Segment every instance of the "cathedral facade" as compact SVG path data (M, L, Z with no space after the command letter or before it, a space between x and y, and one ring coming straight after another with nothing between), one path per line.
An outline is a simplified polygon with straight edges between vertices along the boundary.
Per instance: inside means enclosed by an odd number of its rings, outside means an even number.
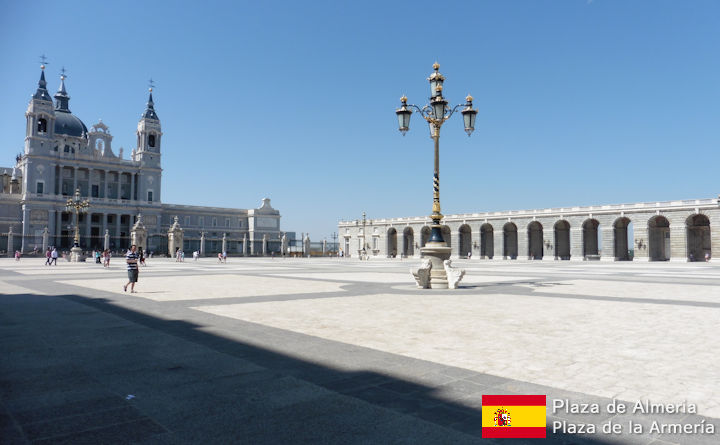
M104 248L107 242L112 250L126 249L130 243L130 233L139 216L147 232L147 249L164 253L167 248L168 231L176 219L184 233L184 250L220 251L224 246L228 253L261 254L280 249L280 212L270 206L270 199L263 199L261 207L254 209L239 209L167 204L162 202L162 169L161 164L163 135L160 120L155 109L151 89L146 107L138 123L136 146L126 160L121 147L116 153L112 146L113 137L107 125L101 121L89 128L70 110L64 75L53 99L48 92L43 66L37 88L30 101L26 113L26 134L23 152L16 156L14 167L0 168L0 234L12 244L9 250L32 251L45 244L67 249L72 245L77 215L66 210L66 202L77 192L91 204L86 212L79 214L80 247L87 250ZM0 251L7 245L0 240Z

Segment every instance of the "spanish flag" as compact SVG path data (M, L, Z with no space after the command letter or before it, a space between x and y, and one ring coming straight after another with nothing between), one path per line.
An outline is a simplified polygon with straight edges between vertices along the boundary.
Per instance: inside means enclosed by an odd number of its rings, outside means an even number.
M482 395L482 438L546 438L546 395Z

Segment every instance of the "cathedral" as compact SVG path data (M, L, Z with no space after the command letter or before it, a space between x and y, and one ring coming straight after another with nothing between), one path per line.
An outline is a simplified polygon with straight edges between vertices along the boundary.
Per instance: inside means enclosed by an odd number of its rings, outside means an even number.
M32 251L45 244L67 249L73 244L76 220L79 228L80 247L86 251L108 247L113 251L129 248L131 232L140 219L147 233L147 250L166 254L170 226L181 227L184 234L183 250L188 251L201 250L212 254L224 248L230 254L261 255L280 250L280 213L271 207L269 199L264 199L258 209L240 209L168 204L162 202L162 172L161 161L163 136L160 119L155 109L151 88L146 106L137 126L137 145L125 159L122 147L115 152L112 146L113 137L107 125L100 121L88 129L80 118L72 114L64 75L60 77L60 86L53 97L48 93L43 64L36 91L31 97L26 113L26 134L23 152L16 156L14 167L0 168L0 250ZM76 217L75 211L68 211L66 205L76 192L91 205Z

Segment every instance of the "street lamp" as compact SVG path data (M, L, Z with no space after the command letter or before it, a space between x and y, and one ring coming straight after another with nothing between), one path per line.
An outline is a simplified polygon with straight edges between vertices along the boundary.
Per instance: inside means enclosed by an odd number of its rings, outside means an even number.
M71 249L71 262L78 262L82 253L79 243L80 239L79 230L79 212L86 212L90 205L88 201L81 198L79 187L72 198L68 198L66 205L66 212L75 212L75 229L73 246Z
M434 141L433 203L431 218L433 222L431 226L431 236L425 247L421 248L421 256L430 258L433 265L431 280L431 287L447 287L447 280L444 268L443 261L450 258L450 250L442 236L441 223L443 217L441 213L439 189L439 149L440 129L444 122L460 109L462 114L465 132L470 136L474 130L476 116L478 112L472 105L473 98L469 94L466 98L466 103L450 108L447 101L443 96L443 83L445 78L439 71L440 66L436 61L433 65L434 72L428 78L431 93L430 104L420 107L413 104L408 104L406 95L401 98L401 107L396 110L399 126L399 131L404 135L409 129L410 118L414 109L428 122L430 130L430 136ZM432 285L433 280L436 285Z

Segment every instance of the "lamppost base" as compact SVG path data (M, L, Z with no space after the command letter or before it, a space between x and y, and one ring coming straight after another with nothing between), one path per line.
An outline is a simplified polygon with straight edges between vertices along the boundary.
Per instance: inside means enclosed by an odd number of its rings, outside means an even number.
M430 280L429 287L433 289L447 289L449 286L446 271L444 265L444 261L449 259L451 255L451 248L446 245L445 242L428 242L425 247L420 248L421 258L428 258L432 264L432 268L430 272Z
M85 259L82 253L82 249L78 246L74 246L71 248L70 261L73 262L80 262L85 260Z

